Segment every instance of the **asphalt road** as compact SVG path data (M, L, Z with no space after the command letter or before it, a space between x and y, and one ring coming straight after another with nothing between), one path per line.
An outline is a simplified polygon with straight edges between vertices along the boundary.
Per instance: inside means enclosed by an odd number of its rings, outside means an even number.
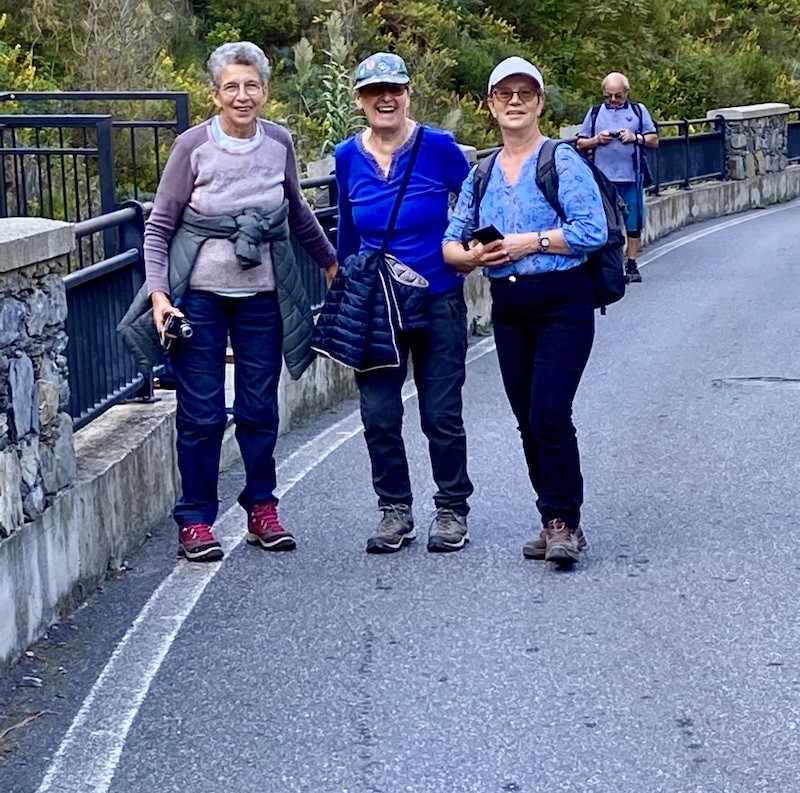
M283 483L282 516L300 540L297 552L273 556L237 542L244 530L243 513L234 506L220 522L231 550L223 564L198 570L176 560L173 524L156 527L125 573L91 596L87 605L52 630L0 684L1 734L0 763L0 790L21 793L37 791L339 793L480 793L573 791L699 793L800 790L800 634L798 630L798 417L800 413L799 202L688 228L645 251L644 283L597 321L596 345L575 406L586 483L585 528L590 544L580 565L568 574L522 558L521 547L535 529L535 512L516 430L502 390L491 338L473 344L464 401L472 479L471 545L456 555L429 555L424 548L433 489L413 395L407 403L407 437L421 541L393 557L367 556L363 546L377 519L365 448L349 406L280 441ZM240 483L239 470L223 476L224 507L230 508ZM25 676L40 678L42 687L23 686Z

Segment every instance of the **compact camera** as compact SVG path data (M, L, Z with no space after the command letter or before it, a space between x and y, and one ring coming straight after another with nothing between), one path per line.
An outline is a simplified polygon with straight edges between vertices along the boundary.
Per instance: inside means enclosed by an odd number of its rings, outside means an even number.
M621 131L611 131L613 132L609 132L610 137L613 138L619 139L621 136Z
M167 350L174 339L188 339L192 337L194 332L191 324L186 317L182 317L171 314L165 319L164 328L161 338L164 346Z

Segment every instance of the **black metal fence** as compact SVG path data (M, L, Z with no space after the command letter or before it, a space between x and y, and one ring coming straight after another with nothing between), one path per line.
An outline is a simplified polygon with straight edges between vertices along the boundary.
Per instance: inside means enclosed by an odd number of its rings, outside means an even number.
M713 119L685 119L678 121L657 123L659 135L659 148L646 150L646 156L655 183L648 191L657 195L663 188L676 186L688 189L693 182L714 179L725 179L727 174L725 150L725 119L720 116Z
M0 107L10 112L0 116L0 216L41 216L75 223L111 211L128 199L147 200L153 196L174 137L190 125L188 94L181 92L2 92L0 96ZM71 269L77 269L96 259L96 251L87 254L82 243L77 258L72 260ZM104 256L113 256L113 233L104 235ZM128 120L126 116L141 115L144 105L152 119L146 121Z
M136 363L115 329L144 280L142 246L144 215L146 208L136 202L131 202L119 210L76 224L75 229L78 240L90 239L97 234L113 235L117 253L64 276L68 313L65 329L69 339L66 350L69 375L70 397L69 410L75 430L80 428L126 397L152 395L151 377L138 373Z
M800 162L800 108L794 108L789 111L788 119L787 142L787 155L789 163L796 163Z

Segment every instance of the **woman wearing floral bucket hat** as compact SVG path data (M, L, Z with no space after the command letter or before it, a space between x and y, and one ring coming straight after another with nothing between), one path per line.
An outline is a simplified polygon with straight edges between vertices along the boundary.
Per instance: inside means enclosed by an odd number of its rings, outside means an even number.
M436 510L428 538L428 551L457 551L467 543L467 500L474 489L467 474L465 433L462 418L462 387L464 382L467 339L463 276L444 262L440 243L447 224L449 194L458 192L470 166L450 133L419 124L410 117L410 80L404 60L394 53L378 52L361 61L355 72L356 105L364 114L368 127L337 146L335 154L339 198L338 261L383 248L430 283L424 330L406 330L399 334L398 366L356 372L367 445L372 467L372 478L382 516L375 533L367 542L367 553L397 552L415 538L409 470L402 435L403 404L401 395L410 353L418 393L422 429L428 440L433 476L438 488L434 498ZM393 229L389 223L396 204L398 208Z

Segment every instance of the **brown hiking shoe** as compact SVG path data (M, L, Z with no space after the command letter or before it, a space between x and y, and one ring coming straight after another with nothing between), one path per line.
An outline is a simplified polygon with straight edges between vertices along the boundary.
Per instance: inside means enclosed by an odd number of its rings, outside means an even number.
M526 559L541 560L545 560L547 542L546 539L546 529L542 529L539 536L525 543L523 547L523 555ZM579 550L583 550L587 544L583 531L579 528L576 532Z
M545 548L545 560L550 561L561 567L568 568L578 561L580 550L582 546L579 537L579 530L574 530L568 527L562 519L551 519L544 530L546 547Z

